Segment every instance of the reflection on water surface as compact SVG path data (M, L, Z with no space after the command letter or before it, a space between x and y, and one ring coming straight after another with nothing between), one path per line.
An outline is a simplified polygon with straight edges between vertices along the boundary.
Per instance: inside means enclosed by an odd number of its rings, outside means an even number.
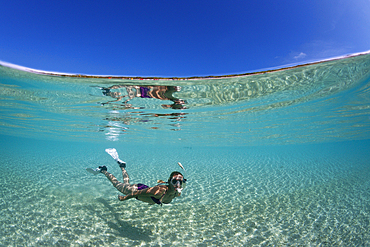
M195 140L206 145L213 145L219 143L234 145L253 145L259 143L275 143L317 142L366 138L369 128L369 101L370 54L365 54L289 68L238 76L228 76L216 78L189 78L182 80L161 79L157 80L132 80L116 77L91 77L81 78L62 75L36 74L0 66L0 91L2 114L0 130L11 135L31 136L35 134L46 136L52 133L61 138L65 136L98 140L102 138L118 141L127 140L133 141L140 140L155 141L159 138L168 142L189 141ZM169 134L167 130L177 130L182 134Z

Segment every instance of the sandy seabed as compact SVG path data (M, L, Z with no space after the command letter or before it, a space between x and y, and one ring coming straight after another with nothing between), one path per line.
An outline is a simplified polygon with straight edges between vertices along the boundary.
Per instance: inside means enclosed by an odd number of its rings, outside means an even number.
M134 184L141 182L154 186L156 179L166 179L170 171L177 169L176 162L181 161L187 169L188 184L181 197L162 207L156 205L150 206L135 200L121 202L117 200L118 193L103 175L92 175L85 172L84 168L107 164L109 170L121 180L120 168L104 153L103 147L90 148L93 146L76 149L77 145L67 143L48 145L43 141L40 145L31 145L20 153L11 145L1 150L0 197L0 246L175 246L332 246L370 246L370 167L365 143L349 149L345 144L328 144L305 146L242 148L207 148L185 147L178 153L148 149L144 152L125 147L120 153L128 163L128 171ZM173 167L167 167L172 161Z

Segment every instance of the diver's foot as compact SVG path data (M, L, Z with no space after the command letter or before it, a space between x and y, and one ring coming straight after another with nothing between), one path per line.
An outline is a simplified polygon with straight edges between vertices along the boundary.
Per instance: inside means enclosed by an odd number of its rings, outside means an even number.
M99 167L94 169L90 168L86 168L86 171L95 175L96 175L102 172L103 171L107 171L107 167L105 166L99 166Z
M120 168L126 168L126 163L120 160L116 162L118 163Z
M99 169L99 172L107 171L107 167L105 166L100 166L96 169Z

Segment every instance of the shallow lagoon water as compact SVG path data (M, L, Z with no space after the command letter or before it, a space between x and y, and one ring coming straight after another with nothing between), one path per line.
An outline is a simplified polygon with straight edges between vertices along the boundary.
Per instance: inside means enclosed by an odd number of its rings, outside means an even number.
M196 246L370 246L370 195L369 126L370 122L369 55L358 56L274 72L239 77L215 79L141 81L98 78L77 78L42 75L1 67L1 116L0 233L0 246L171 246L175 245ZM158 179L166 180L170 172L179 169L176 162L181 162L187 170L188 185L181 196L168 205L150 206L135 200L120 202L117 198L118 193L104 176L88 174L84 168L107 165L109 171L121 179L120 169L103 150L108 147L115 147L124 161L133 183L143 183L153 186ZM104 94L101 89L120 84L124 85L155 86L161 85L180 86L181 90L172 93L172 100L136 97L125 104L122 98L116 102L118 93L126 93L127 88L112 88L110 94ZM177 99L185 100L180 104Z

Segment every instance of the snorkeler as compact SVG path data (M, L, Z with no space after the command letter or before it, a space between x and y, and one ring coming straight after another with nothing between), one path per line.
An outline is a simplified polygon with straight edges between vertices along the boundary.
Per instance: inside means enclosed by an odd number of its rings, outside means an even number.
M182 191L185 186L186 180L180 172L172 172L167 183L161 180L157 180L159 184L153 187L150 187L144 184L129 184L129 176L126 170L126 164L124 161L120 160L117 151L113 148L104 150L113 157L118 164L122 171L123 183L119 182L111 173L107 172L107 166L100 166L95 169L90 168L86 168L87 171L96 175L96 174L103 173L110 181L117 190L126 195L126 196L119 195L118 198L121 201L127 200L133 198L135 198L141 201L146 202L150 204L158 204L162 205L162 203L167 204L171 202L173 198L180 196ZM185 170L181 164L182 163L178 163L181 168Z
M100 104L103 105L109 104L111 103L120 101L127 97L127 98L123 103L127 106L132 106L128 102L135 98L152 98L162 100L168 100L173 102L173 104L165 104L161 106L164 108L181 109L185 109L186 100L179 99L173 96L173 93L181 91L181 87L177 86L162 86L158 85L148 86L124 85L115 85L106 88L104 87L100 88L104 96L110 96L116 100L106 102ZM118 90L125 87L127 94L124 94Z

